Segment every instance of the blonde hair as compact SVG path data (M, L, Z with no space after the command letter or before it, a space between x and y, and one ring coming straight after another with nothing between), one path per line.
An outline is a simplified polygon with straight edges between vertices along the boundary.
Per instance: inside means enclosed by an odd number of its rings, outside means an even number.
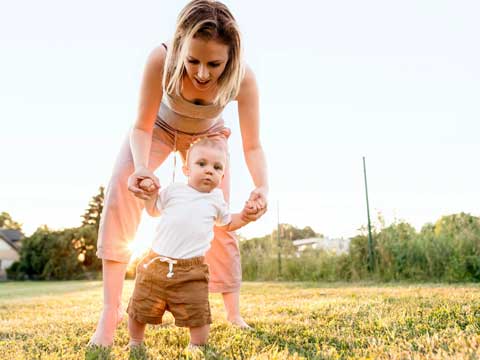
M177 19L176 29L171 47L167 50L166 65L163 77L164 90L169 94L175 94L179 96L183 77L186 72L184 61L186 57L190 41L194 38L219 41L229 47L229 57L224 70L218 81L218 91L213 103L224 106L238 95L240 85L244 75L244 65L242 61L242 53L240 32L235 19L227 7L219 1L205 0L193 0L184 7Z
M208 136L199 138L198 139L191 143L189 149L187 150L185 162L187 164L189 163L189 159L191 151L195 148L198 147L208 147L216 149L223 153L225 156L225 160L227 160L227 152L225 144L225 141L217 137L209 137Z

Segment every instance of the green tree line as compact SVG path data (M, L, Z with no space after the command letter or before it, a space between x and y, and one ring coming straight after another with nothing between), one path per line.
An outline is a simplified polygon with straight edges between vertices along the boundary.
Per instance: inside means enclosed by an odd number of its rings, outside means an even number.
M365 229L360 229L360 234L350 239L349 249L347 253L337 254L323 250L304 250L298 257L287 235L290 225L283 225L287 229L277 242L276 231L271 235L240 242L244 280L352 281L363 280L389 281L408 280L416 281L471 282L480 282L480 218L464 213L442 216L437 222L427 224L418 232L408 223L400 221L387 226L381 221L381 227L373 229L373 238L374 270L368 271L368 237ZM281 255L281 266L279 266L278 255L279 251ZM296 239L311 237L311 233L301 238L301 234Z
M279 234L275 229L271 234L239 242L244 280L345 281L367 280L386 281L411 280L416 281L480 282L480 218L464 213L442 216L437 222L427 224L418 232L407 222L397 221L387 227L380 217L380 226L373 229L373 243L374 269L368 270L368 239L366 229L360 229L358 235L350 239L349 252L339 254L319 249L308 249L298 254L292 240L323 236L309 227L299 228L289 224L281 224ZM101 271L101 260L95 256L100 216L103 208L104 188L100 187L98 194L92 197L82 218L82 223L79 227L53 231L46 226L40 227L30 236L23 239L19 259L7 271L9 279L69 279L98 278ZM21 230L21 224L14 221L7 212L1 212L0 217L0 227Z
M20 259L12 264L7 271L7 278L17 280L46 280L85 279L97 278L101 269L101 260L95 256L99 222L103 207L104 193L104 188L100 186L98 194L91 199L85 212L82 216L82 223L79 227L60 230L52 230L45 226L41 226L30 236L23 239L20 251ZM11 229L21 230L21 226L12 220L8 213L2 213L3 223Z

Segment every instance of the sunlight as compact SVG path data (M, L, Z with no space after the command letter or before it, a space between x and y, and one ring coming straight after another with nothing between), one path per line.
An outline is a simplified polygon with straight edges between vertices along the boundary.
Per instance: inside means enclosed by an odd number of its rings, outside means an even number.
M142 218L135 237L133 241L128 245L128 249L132 252L132 256L129 264L133 263L136 260L147 251L150 247L152 243L153 239L153 235L155 232L155 223L154 219L147 216L142 216Z

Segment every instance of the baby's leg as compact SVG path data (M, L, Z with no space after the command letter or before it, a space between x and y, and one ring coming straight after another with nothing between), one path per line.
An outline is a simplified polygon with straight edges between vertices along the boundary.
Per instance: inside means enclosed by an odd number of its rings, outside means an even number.
M191 327L189 328L190 332L190 342L189 347L194 346L198 346L205 345L207 342L208 337L210 328L209 324L198 327Z
M144 336L146 325L146 324L138 322L138 321L133 318L134 317L129 316L128 323L129 336L130 336L129 346L134 346L142 344L143 340L144 340Z

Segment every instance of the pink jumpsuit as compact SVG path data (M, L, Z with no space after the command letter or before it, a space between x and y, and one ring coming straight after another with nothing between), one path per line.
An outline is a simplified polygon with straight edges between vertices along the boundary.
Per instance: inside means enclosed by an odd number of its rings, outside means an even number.
M210 136L225 139L225 145L231 131L225 127L221 115L224 108L217 105L196 105L179 96L164 93L159 110L153 131L149 162L149 169L153 171L159 167L172 151L179 151L183 159L190 144L199 137ZM144 201L136 197L127 189L127 179L134 171L134 167L128 135L117 157L112 175L105 194L104 207L101 218L97 246L97 257L104 259L125 263L129 262L131 255L128 245L134 237L139 224ZM228 232L215 228L215 236L210 249L205 256L210 268L210 277L209 288L210 292L235 292L239 290L241 281L241 267L239 249L237 239L233 232ZM227 165L225 176L221 185L226 201L229 202L229 166Z

